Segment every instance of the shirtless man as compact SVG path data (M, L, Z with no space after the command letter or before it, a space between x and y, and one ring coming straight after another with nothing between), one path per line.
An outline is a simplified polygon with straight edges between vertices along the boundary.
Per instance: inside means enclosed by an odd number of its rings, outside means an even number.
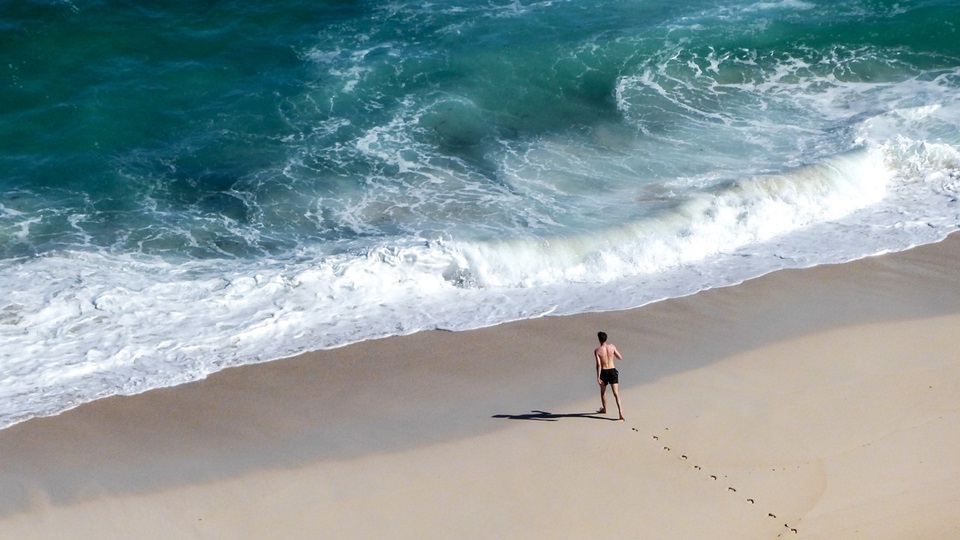
M600 394L602 407L597 413L605 414L607 412L605 395L607 384L611 385L618 409L619 417L619 421L624 421L624 419L618 385L619 381L619 373L615 366L615 359L622 360L622 356L614 344L607 343L607 334L601 331L597 333L600 345L594 352L595 356L597 373L597 381L600 387Z

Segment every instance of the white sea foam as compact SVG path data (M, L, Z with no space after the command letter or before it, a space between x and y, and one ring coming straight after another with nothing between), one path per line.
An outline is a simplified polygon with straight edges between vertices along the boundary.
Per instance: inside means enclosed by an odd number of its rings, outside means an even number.
M719 253L733 251L745 245L762 242L810 224L838 218L856 209L878 202L883 196L890 173L883 164L879 150L864 150L833 158L824 163L772 176L762 176L731 183L672 202L671 207L639 220L611 229L572 236L509 240L462 247L470 270L482 285L494 287L532 287L569 282L603 283L643 273L656 273Z
M732 283L785 266L800 266L845 260L940 239L959 224L960 153L952 145L900 139L776 175L756 176L714 187L713 191L681 200L657 214L614 228L581 235L482 242L427 241L335 255L302 256L299 262L263 261L254 265L194 262L176 265L157 260L92 253L65 253L4 264L2 282L8 293L0 309L0 334L4 371L0 379L0 426L33 416L54 413L100 396L129 393L194 380L228 366L273 359L308 350L429 328L465 329L546 314L623 308ZM823 235L833 235L830 251L822 248Z
M802 11L814 9L816 5L812 3L799 0L781 0L777 2L758 2L754 4L746 6L742 6L741 9L745 11L771 10L774 9L784 9Z

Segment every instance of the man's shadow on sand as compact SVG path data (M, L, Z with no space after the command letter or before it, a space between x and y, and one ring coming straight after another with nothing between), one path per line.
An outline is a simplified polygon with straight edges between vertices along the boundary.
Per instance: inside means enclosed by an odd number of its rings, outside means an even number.
M611 421L616 421L619 419L606 416L601 416L602 413L597 412L589 413L569 413L561 414L538 410L534 410L527 414L512 415L504 414L493 415L492 418L518 420L547 421L554 422L564 418L584 418Z

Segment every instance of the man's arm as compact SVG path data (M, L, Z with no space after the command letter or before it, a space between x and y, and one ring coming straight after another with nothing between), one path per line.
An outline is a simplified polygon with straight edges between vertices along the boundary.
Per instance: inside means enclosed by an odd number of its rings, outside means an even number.
M598 350L595 350L595 356L596 366L597 378L598 384L602 384L601 378L601 374L602 364Z

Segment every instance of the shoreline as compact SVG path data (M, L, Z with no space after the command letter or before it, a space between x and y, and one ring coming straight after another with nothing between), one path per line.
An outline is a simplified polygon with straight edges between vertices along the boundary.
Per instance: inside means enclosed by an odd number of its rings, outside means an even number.
M917 531L921 521L960 501L960 467L947 458L959 452L960 368L948 354L960 345L960 237L956 233L940 243L838 265L779 271L742 283L624 311L541 318L463 332L435 331L371 341L272 362L227 369L194 383L92 402L53 417L31 419L0 431L0 529L45 539L70 530L74 537L254 537L284 529L293 537L330 533L333 537L438 535L522 537L524 522L563 536L605 533L623 536L638 526L654 537L671 530L675 537L769 538L774 520L780 532L798 529L797 538L831 538L857 530L895 539L897 530ZM626 424L599 420L591 351L601 328L626 356L620 364ZM909 459L904 433L938 443L920 448L926 464ZM596 524L597 496L622 517L622 522ZM904 472L888 471L873 481L865 467L895 461ZM905 495L890 492L890 481L908 495L908 516L891 502ZM960 530L943 518L938 534ZM616 463L614 476L600 462Z

